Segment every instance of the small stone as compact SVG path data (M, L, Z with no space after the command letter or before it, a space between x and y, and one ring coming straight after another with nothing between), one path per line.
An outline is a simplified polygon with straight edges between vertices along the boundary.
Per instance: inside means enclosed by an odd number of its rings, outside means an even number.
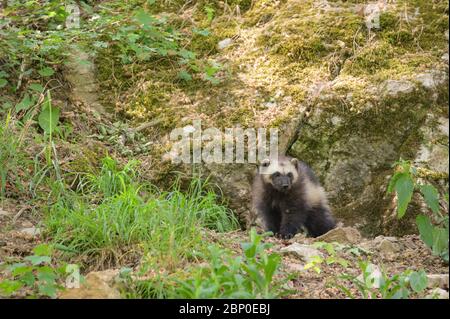
M226 38L226 39L219 41L217 45L218 50L222 50L230 46L233 42L234 41L230 38Z
M298 233L291 239L293 243L294 242L303 243L304 245L305 241L307 243L309 242L309 238L307 238L305 234L301 232L299 233Z
M334 242L355 244L361 241L361 236L358 230L354 228L350 227L339 227L334 229L333 229L326 233L314 239L314 241Z
M277 103L273 101L268 101L270 102L265 102L264 105L266 108L275 108L277 105Z
M374 243L380 243L385 240L387 240L391 242L398 242L398 239L396 237L392 237L384 236L381 235L376 237L373 240Z
M318 250L317 249L307 245L303 245L298 243L294 243L290 245L281 249L280 251L281 253L291 255L304 261L308 263L312 261L313 261L315 256L323 257L323 254Z
M414 90L414 86L412 82L408 81L390 80L386 80L384 88L386 93L391 96L396 96L399 94L403 94L410 93Z
M301 272L305 270L304 267L304 265L296 263L288 263L286 266L286 267L290 273L293 272Z
M34 226L33 225L30 221L26 220L28 221L24 221L21 223L22 227L26 228L30 228Z
M400 250L399 246L392 241L386 238L383 238L385 239L381 240L377 247L383 257L390 259L394 258Z
M434 88L436 85L435 78L434 80L433 74L429 73L425 73L421 74L416 77L417 79L425 88L430 89Z
M120 293L116 287L114 282L120 271L115 269L110 269L104 271L92 272L86 275L85 282L81 284L80 288L73 288L67 289L59 293L59 299L120 299L121 297Z
M431 293L426 297L430 298L445 299L449 299L449 292L443 289L439 288L436 288L431 291Z
M1 209L0 210L0 216L9 216L12 214L9 212L5 211Z
M342 118L337 116L333 116L331 119L331 123L335 126L339 125L340 123L341 125L342 119Z
M337 40L336 42L339 47L341 48L345 48L346 45L345 42L341 41L342 40Z
M0 247L2 247L7 246L7 242L5 241L0 241Z
M428 276L427 274L428 282L428 287L431 288L436 288L449 289L449 274L429 274Z
M33 236L38 236L40 233L40 229L37 228L33 226L31 227L24 228L20 230L21 233Z

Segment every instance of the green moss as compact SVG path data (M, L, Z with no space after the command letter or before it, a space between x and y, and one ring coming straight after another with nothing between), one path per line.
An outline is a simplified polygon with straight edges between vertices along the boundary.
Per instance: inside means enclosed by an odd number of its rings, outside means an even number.
M218 42L226 38L231 38L237 35L239 30L239 24L235 21L222 21L220 22L215 22L211 25L206 25L203 27L211 33L207 36L194 34L188 48L200 56L209 56L217 53L217 46Z
M273 54L282 59L286 58L291 62L298 62L305 66L321 62L325 56L341 51L345 47L352 47L354 41L358 42L363 40L364 32L358 32L362 24L362 18L353 12L344 12L339 14L335 14L331 13L314 17L308 13L298 18L293 19L280 15L273 23L274 27L267 33L263 35L258 39L258 43L263 46L270 47Z
M379 18L380 22L380 29L382 30L386 30L390 31L392 30L396 30L400 22L400 19L398 15L394 12L388 11L386 11L381 13Z
M353 59L353 62L351 66L351 70L350 74L356 75L373 74L383 69L390 67L390 59L394 57L394 51L390 45L382 42L376 42L371 45L364 48L359 52L356 55Z
M157 126L165 131L173 128L180 122L182 113L176 112L167 107L169 101L174 90L174 86L165 82L150 82L146 82L146 86L142 93L136 98L126 105L125 113L133 119L136 120L142 120L158 119L162 121Z

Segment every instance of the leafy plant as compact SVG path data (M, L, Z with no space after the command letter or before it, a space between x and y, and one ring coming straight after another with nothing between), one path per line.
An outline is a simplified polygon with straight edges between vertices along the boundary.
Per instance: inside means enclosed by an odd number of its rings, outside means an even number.
M207 16L207 19L208 23L211 23L214 18L215 14L215 12L214 8L213 8L209 6L205 6L204 9Z
M426 184L418 178L418 172L416 168L412 166L409 161L401 161L395 164L396 170L389 183L387 193L395 192L397 196L397 215L399 219L403 217L412 198L414 192L420 193L431 213L431 217L420 213L416 218L416 223L418 227L421 238L426 245L431 249L433 254L442 257L447 263L449 260L449 251L448 247L449 237L449 216L443 212L440 207L440 196L438 190L431 184ZM448 195L444 197L448 203Z
M55 268L52 265L52 260L53 246L45 244L37 245L33 250L33 255L25 257L22 262L9 265L5 268L9 279L0 281L0 295L9 297L20 293L36 297L40 296L45 297L55 298L58 291L64 288L61 284L61 280L66 274L66 270L77 268L76 265L65 265Z
M321 273L321 267L320 269L321 264L325 263L329 265L337 263L338 264L345 268L349 267L348 266L348 261L345 259L337 255L337 251L342 251L345 247L345 246L336 242L331 243L325 242L316 242L312 245L316 248L323 249L328 253L326 257L317 256L313 256L311 259L304 267L305 270L312 269L317 273Z
M262 242L263 237L268 234L258 235L254 228L250 232L250 242L241 244L243 256L236 257L229 252L215 245L210 245L205 253L198 255L202 259L208 261L208 265L191 269L188 278L157 277L153 280L143 282L148 284L142 292L145 297L153 297L148 294L155 291L164 291L162 297L173 298L273 298L281 295L281 285L273 280L280 264L280 255L273 253L269 255L266 251L271 245ZM143 283L136 283L142 287Z
M401 273L390 276L381 270L376 265L363 261L358 264L361 270L361 275L357 277L352 275L344 274L338 277L342 280L350 281L357 289L360 295L361 296L356 296L348 287L342 284L335 285L342 290L349 298L359 297L373 299L379 298L386 299L405 299L409 297L412 292L419 294L423 292L427 286L428 279L424 270L416 271L407 270Z
M47 91L47 96L45 100L41 111L38 117L38 121L39 125L50 138L52 137L53 133L57 131L57 124L58 126L60 112L59 109L53 106L51 100L51 96L49 91Z

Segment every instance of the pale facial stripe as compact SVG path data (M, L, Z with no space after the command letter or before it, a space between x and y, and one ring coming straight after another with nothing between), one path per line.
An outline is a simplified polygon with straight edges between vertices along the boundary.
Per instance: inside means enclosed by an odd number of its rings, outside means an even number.
M270 166L264 167L265 166L260 166L260 173L263 177L263 178L267 183L271 183L271 179L270 176L275 173L278 172L282 174L287 175L288 173L292 173L293 174L293 178L292 183L295 183L298 179L298 172L295 166L291 163L287 161L271 161L269 165Z

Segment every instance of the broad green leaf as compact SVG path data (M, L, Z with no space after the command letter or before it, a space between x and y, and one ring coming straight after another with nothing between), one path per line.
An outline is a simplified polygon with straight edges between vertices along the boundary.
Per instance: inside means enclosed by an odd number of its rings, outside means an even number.
M424 197L424 199L429 208L435 213L439 213L439 194L435 187L431 185L427 184L423 185L420 185L419 188Z
M58 277L54 270L51 268L47 266L43 266L45 267L40 267L37 271L37 276L39 280L39 281L43 281L47 283L47 284L51 284L55 282Z
M144 11L142 10L140 10L136 13L135 18L138 23L145 25L143 26L148 26L152 24L152 23L156 21L156 19Z
M23 110L27 110L29 107L33 105L34 101L33 97L32 99L27 93L22 100L22 101L17 104L15 108L16 112L19 112Z
M31 84L30 84L29 88L34 91L41 93L45 90L44 89L42 85L37 83L33 83Z
M6 86L8 82L8 81L2 78L0 78L0 88L2 88Z
M397 205L397 216L399 219L403 217L409 204L411 200L414 188L413 182L411 178L408 174L403 173L398 179L395 184L395 188L397 195L398 202Z
M409 280L411 287L414 291L418 293L422 291L426 288L428 283L428 279L426 273L422 270L418 271L420 272L414 272L410 275Z
M267 264L266 264L264 269L266 282L268 283L271 281L274 274L278 266L280 259L279 255L273 254L268 257Z
M53 75L54 74L54 70L52 68L46 67L38 71L39 74L44 77L48 77Z
M379 288L383 285L384 279L383 281L383 276L378 266L377 266L373 264L369 264L364 268L363 272L363 276L365 284L368 288Z
M43 295L53 298L55 298L56 297L57 289L56 285L52 284L43 284L39 285L39 292Z
M37 245L33 250L34 254L37 256L51 256L52 254L53 249L52 245L44 244L39 244L41 245Z
M190 60L195 59L196 56L194 52L185 49L181 49L178 53L178 55L187 60Z
M429 217L421 214L416 217L416 223L418 227L421 239L429 248L431 248L433 244L433 226Z
M191 81L192 79L192 77L187 71L183 70L179 72L178 75L179 78L185 81Z
M52 106L51 101L50 95L48 94L46 101L45 101L42 109L38 117L38 122L41 128L48 134L52 134L55 130L57 127L59 119L60 112L59 109Z
M31 287L33 286L36 280L36 279L33 273L32 272L28 272L24 274L20 279L21 282L25 283L26 286Z
M253 258L255 255L256 251L256 247L250 243L242 243L241 246L243 250L246 257L249 258Z
M32 272L33 268L33 267L23 264L23 266L15 267L12 270L11 268L11 273L14 277L23 275L24 274L30 272Z
M387 193L389 194L393 192L395 188L395 185L397 181L399 178L403 173L396 172L391 178L388 185L387 189Z
M22 288L23 284L18 281L6 280L4 280L0 282L0 295L3 295L10 296L15 292L21 288Z
M39 265L45 263L51 264L51 258L48 256L28 256L24 258L24 259L31 262L33 266L34 265Z
M13 272L15 269L20 268L21 268L27 265L26 263L15 263L13 264L8 266L7 269L11 272Z
M408 289L404 287L401 287L397 286L396 289L395 293L391 296L391 299L407 299L410 293Z
M433 254L440 256L441 255L446 251L448 252L449 238L449 236L448 229L438 227L434 227L433 230L433 246L432 248Z

